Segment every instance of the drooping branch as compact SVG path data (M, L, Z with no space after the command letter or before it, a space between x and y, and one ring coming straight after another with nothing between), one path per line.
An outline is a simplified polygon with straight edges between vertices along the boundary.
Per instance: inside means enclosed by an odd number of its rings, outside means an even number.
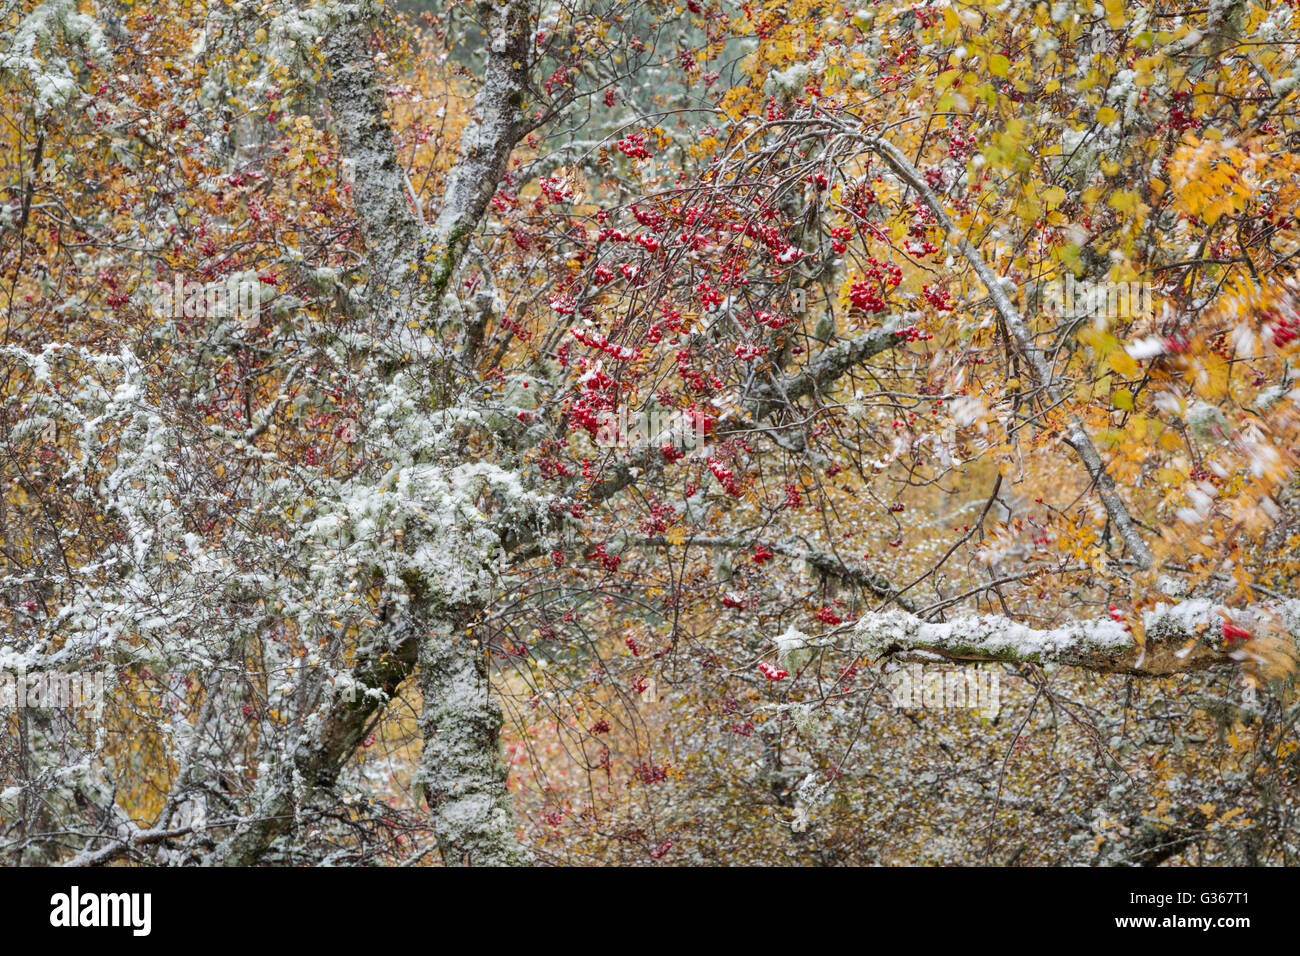
M784 555L802 560L821 575L833 578L868 591L878 597L896 604L910 612L916 610L911 600L901 594L896 586L884 575L878 572L849 565L831 553L815 549L802 550L794 548L784 541L779 541L770 546L772 550Z
M1154 558L1139 533L1133 520L1086 429L1077 415L1070 415L1066 441L1075 451L1095 485L1108 515L1134 558L1142 569L1151 568ZM958 247L986 287L997 311L1039 383L1053 404L1062 402L1062 392L1025 322L998 278L971 242L963 237L958 240ZM917 192L951 239L961 235L954 222L914 165L893 145L877 137L866 137L866 145L882 159L898 177Z
M745 406L748 416L729 416L717 423L718 438L731 434L742 434L755 430L759 424L800 399L821 392L839 378L877 355L902 344L906 339L887 327L836 343L827 348L798 372L780 381L759 386L747 397ZM605 502L628 486L638 476L661 470L665 463L658 440L648 439L630 448L624 458L607 465L603 476L591 490L587 500L594 504Z
M774 553L804 564L819 575L866 591L880 598L896 603L908 611L915 612L915 608L909 599L901 595L889 579L882 573L850 564L830 552L798 544L787 538L771 540L752 535L743 537L690 537L680 544L684 547L698 546L725 549L744 549L760 543ZM629 543L643 547L662 547L671 543L668 539L660 535Z
M1225 614L1238 614L1206 600L1193 600L1174 605L1160 605L1145 614L1140 623L1141 644L1126 624L1110 618L1070 622L1051 629L1035 629L1002 616L967 617L948 622L930 622L896 609L863 617L853 629L853 639L869 657L913 661L1056 663L1103 673L1128 674L1145 677L1193 672L1219 665L1251 660L1250 643L1224 637ZM1294 641L1300 630L1300 600L1276 606L1273 619L1261 612L1244 632L1261 635L1282 633Z

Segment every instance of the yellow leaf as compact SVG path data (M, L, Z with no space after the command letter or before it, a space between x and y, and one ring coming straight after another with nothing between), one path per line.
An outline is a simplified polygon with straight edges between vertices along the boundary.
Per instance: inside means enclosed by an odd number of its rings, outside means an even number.
M1117 191L1110 199L1110 205L1121 213L1135 213L1141 205L1140 197L1136 193L1128 191Z
M1123 349L1117 349L1109 354L1107 361L1111 368L1123 377L1130 377L1136 374L1139 369L1137 361Z

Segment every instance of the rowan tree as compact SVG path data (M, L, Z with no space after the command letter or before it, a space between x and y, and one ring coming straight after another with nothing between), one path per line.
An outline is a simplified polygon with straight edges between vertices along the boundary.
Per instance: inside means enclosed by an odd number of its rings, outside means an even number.
M509 864L553 860L983 860L1157 862L1182 854L1290 861L1294 850L1296 569L1297 308L1296 8L1287 4L877 3L856 11L816 2L449 3L402 15L371 1L233 4L15 3L0 60L5 143L3 556L4 669L108 670L104 713L22 707L3 751L5 851L18 862ZM909 661L995 668L1014 684L1011 740L989 739L977 715L943 725L887 707L883 682ZM1051 764L1096 770L1046 795ZM242 313L212 289L253 289L260 307ZM1127 737L1134 693L1152 701ZM1051 812L1067 792L1088 813Z

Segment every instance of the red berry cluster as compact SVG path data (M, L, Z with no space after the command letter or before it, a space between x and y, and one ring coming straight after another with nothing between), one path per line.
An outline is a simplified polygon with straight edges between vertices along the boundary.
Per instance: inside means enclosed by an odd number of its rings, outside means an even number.
M681 312L672 306L665 305L663 308L664 312L664 318L649 327L646 334L647 339L654 344L660 342L665 331L672 332L680 332L684 331Z
M883 297L865 281L857 281L852 284L850 290L850 300L853 306L863 311L870 312L882 312L886 310L886 305Z
M758 662L758 668L763 675L770 681L778 681L783 679L789 675L787 671L769 664L765 661Z
M677 517L675 508L670 505L663 505L652 502L649 505L650 517L642 522L642 528L649 537L667 530L669 524Z
M1265 313L1265 317L1270 320L1266 327L1275 346L1280 349L1300 337L1300 329L1295 318L1283 316L1276 309L1270 309Z
M696 292L702 305L706 310L714 306L720 305L726 298L720 291L713 289L710 283L705 279L700 282L696 288Z
M829 625L837 625L842 623L842 618L838 615L829 607L824 606L815 611L815 616L821 621Z
M637 350L610 342L606 337L585 331L581 329L571 329L571 333L579 342L592 348L598 349L621 361L629 361L637 358L639 354Z
M711 383L713 388L722 388L722 381L716 376L706 377L704 373L693 369L690 364L692 353L690 347L677 351L675 358L677 372L687 383L693 391L700 392L706 391Z
M647 785L653 784L667 779L667 767L643 761L633 770L633 778Z
M608 416L603 413L615 407L617 384L609 375L599 370L586 372L581 381L581 393L569 406L567 411L575 428L585 429L593 437L597 436L600 428L608 422Z
M625 155L637 159L648 159L652 157L645 145L645 137L639 134L630 134L616 143L617 148Z
M882 312L886 310L885 296L902 282L902 273L899 267L889 264L882 264L873 257L868 260L869 267L862 279L853 282L850 287L850 300L853 306L865 312Z
M1197 129L1202 125L1201 121L1192 115L1191 108L1191 91L1179 91L1174 94L1169 113L1169 125L1174 130L1180 132L1190 129Z
M919 330L914 326L908 326L894 331L894 335L904 337L907 342L912 342L928 340L934 338L932 333Z
M555 203L563 202L572 198L573 194L567 185L556 177L547 176L539 179L539 187L549 201Z
M656 230L663 230L667 224L667 218L664 213L652 209L648 210L640 208L638 205L634 204L629 208L637 222L643 226Z
M551 296L549 300L549 304L554 311L562 315L572 315L576 308L576 303L573 296L568 293L558 293Z
M790 244L782 230L776 225L761 225L751 220L744 223L733 223L730 228L734 233L742 233L747 237L763 244L780 262L789 263L801 257L803 253ZM774 218L777 211L770 207L765 207L760 214L766 219ZM743 269L739 268L735 271L739 274Z
M778 330L788 324L792 320L770 312L762 311L755 314L755 320L769 328L774 330Z
M936 311L947 312L953 311L955 304L949 297L946 291L937 286L929 285L924 285L921 290L927 303L933 307Z
M556 87L564 87L571 86L569 70L566 66L560 66L554 72L543 84L545 92L549 97Z
M836 254L842 254L846 251L848 242L852 236L852 230L851 226L837 226L831 228L830 232L832 237L831 246L833 250Z
M617 570L621 562L621 557L617 555L612 555L608 554L604 542L600 542L591 550L586 554L587 560L599 561L606 570L612 572Z
M731 469L727 467L717 457L709 457L708 462L708 467L727 493L735 497L740 497L739 485Z
M963 127L956 125L948 131L948 152L950 157L957 160L962 160L969 156L976 144L976 136L972 133L968 133Z

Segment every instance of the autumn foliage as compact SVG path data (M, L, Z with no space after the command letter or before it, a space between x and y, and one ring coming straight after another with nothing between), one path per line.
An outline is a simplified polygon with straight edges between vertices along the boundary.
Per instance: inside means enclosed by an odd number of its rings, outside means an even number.
M815 2L435 3L399 11L369 0L230 5L28 0L9 10L0 48L0 401L0 670L100 670L109 676L102 710L9 708L0 758L0 849L18 862L267 863L1294 863L1299 541L1300 121L1295 104L1300 9L1291 3L871 2L859 10ZM889 681L908 664L998 672L1001 713L894 707ZM242 288L256 309L220 305L215 287ZM187 295L177 308L157 308L162 287Z

